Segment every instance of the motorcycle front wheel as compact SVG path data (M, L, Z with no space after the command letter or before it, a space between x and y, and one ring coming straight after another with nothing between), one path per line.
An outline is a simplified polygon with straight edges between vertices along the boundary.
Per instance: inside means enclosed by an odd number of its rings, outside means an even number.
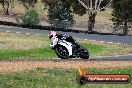
M69 59L69 53L67 49L63 46L58 46L57 48L56 46L55 52L59 58L64 59Z

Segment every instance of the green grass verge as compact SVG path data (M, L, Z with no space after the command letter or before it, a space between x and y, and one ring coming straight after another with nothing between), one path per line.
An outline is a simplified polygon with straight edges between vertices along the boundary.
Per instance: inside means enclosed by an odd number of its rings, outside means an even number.
M87 84L82 86L78 84L77 85L76 78L77 70L75 69L68 69L54 68L50 69L46 68L39 68L29 71L25 71L21 73L0 73L0 88L132 88L132 82L128 84ZM87 74L130 74L132 78L132 72L131 67L126 67L124 68L107 68L103 69L91 68L86 69Z
M48 46L47 48L43 47L45 48L40 48L25 50L10 50L6 51L8 50L2 51L0 51L0 57L1 61L3 58L4 60L7 59L20 59L24 58L27 59L25 58L30 59L44 59L53 58L57 58L56 54L55 54L54 50L53 50ZM99 54L101 52L102 52L107 49L107 47L102 45L91 44L87 43L81 43L81 45L88 49L90 53L91 56L95 56Z
M20 59L24 58L27 59L25 58L32 59L44 59L53 58L57 57L54 51L49 48L38 48L38 49L24 50L17 50L5 51L1 51L0 53L0 57L1 61L3 58L4 60L9 59Z

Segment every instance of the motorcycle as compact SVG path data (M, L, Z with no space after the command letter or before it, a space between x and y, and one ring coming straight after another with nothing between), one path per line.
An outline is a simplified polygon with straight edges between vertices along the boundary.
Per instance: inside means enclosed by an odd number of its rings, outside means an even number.
M66 41L67 40L59 39L56 37L55 38L51 38L50 47L54 50L55 50L56 55L60 58L62 59L77 58L88 59L89 58L89 54L88 50L84 48L84 47L79 45L79 47L78 47L75 45L71 43Z

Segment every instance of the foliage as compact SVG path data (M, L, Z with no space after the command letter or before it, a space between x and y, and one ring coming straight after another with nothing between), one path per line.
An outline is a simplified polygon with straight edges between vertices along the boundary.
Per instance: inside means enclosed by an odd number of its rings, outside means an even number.
M124 25L124 31L126 31L125 34L127 34L127 26L128 22L132 21L132 0L113 0L112 5L113 10L112 14L113 18L112 16L112 21L114 22L115 28L114 26L115 30L121 30L122 29L120 25Z
M27 9L34 7L34 6L37 2L37 0L17 0L22 3L23 6Z
M65 1L61 0L63 1L58 2L55 4L54 5L50 5L48 11L48 20L49 24L50 24L55 27L59 27L63 28L72 27L74 23L73 18L73 14L72 16L70 8L69 4L70 6L69 2L66 1L68 0L63 0Z
M86 9L77 1L79 0L68 0L71 4L72 12L81 16L85 14L86 14Z
M33 9L30 9L26 11L25 14L22 15L17 17L16 20L18 24L27 25L35 25L39 24L40 20L39 18L39 14Z
M82 16L82 15L86 14L87 11L86 8L83 7L78 1L79 0L63 0L69 2L69 6L72 12L74 13ZM45 4L47 4L47 6L53 5L58 2L62 0L40 0ZM111 0L103 0L100 6L100 8L102 8L106 6L110 1ZM88 7L90 4L89 0L80 0L83 1ZM92 4L94 8L95 5L95 0L91 0L93 1Z
M115 22L117 22L117 24L122 24L124 21L129 20L127 21L132 20L132 0L113 0L112 4L113 10L112 16L113 16L112 20Z
M102 1L100 4L100 0L98 1L99 0L81 0L85 5L85 6L77 0L42 0L43 3L47 4L48 7L49 5L49 9L51 9L51 8L53 4L53 7L52 9L55 8L56 8L57 5L54 5L56 3L61 1L70 3L68 5L69 10L71 10L71 13L74 13L79 15L82 16L87 13L89 13L88 22L89 22L88 25L88 31L91 32L92 32L93 26L94 28L95 19L97 12L96 10L105 9L104 7L108 6L106 5L109 4L110 0L101 0ZM55 21L50 22L50 24L52 24L56 23L60 24L61 23L57 20ZM51 13L52 14L54 11ZM52 11L50 10L48 10L50 11ZM59 19L58 17L57 19ZM97 4L96 2L97 1Z

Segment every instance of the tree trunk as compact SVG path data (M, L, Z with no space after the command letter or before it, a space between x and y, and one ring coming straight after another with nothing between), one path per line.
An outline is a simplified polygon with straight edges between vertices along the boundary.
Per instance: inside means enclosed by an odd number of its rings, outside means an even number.
M10 3L8 2L4 2L3 1L2 6L4 10L6 15L9 15L9 7Z
M5 12L6 15L9 15L9 9L7 8Z
M88 27L88 33L93 32L93 30L95 22L95 18L97 14L97 11L91 11L89 14Z
M125 21L123 31L123 35L127 35L128 29L127 21Z
M93 30L93 23L90 21L88 21L88 33L92 32Z

